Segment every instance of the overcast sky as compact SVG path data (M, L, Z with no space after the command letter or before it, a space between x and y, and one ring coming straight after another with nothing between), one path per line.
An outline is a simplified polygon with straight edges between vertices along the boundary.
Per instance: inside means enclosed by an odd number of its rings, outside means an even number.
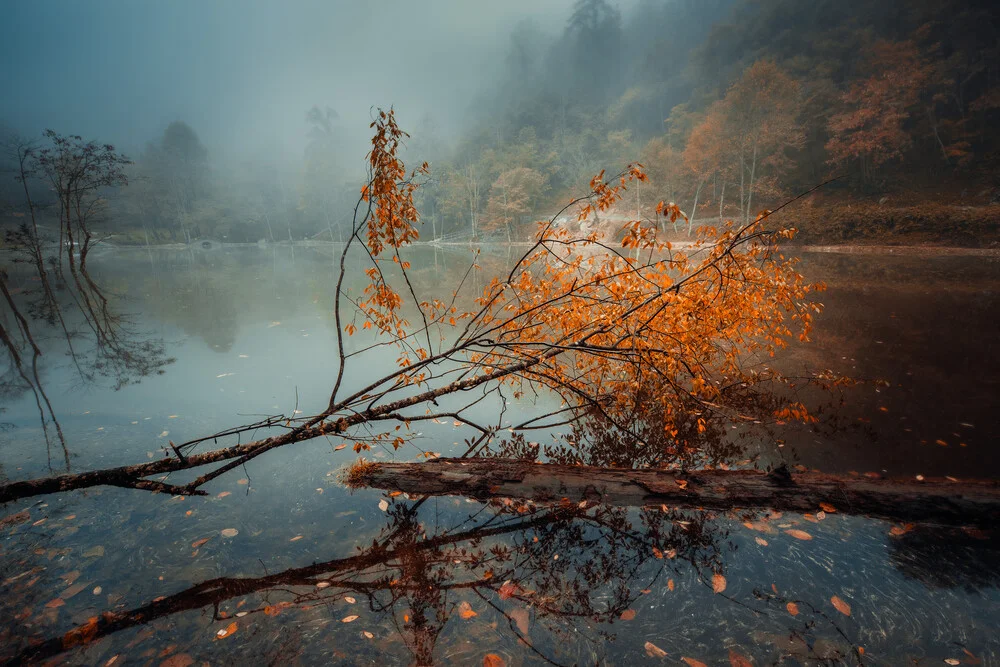
M160 0L108 0L81 2L39 0L5 3L0 14L0 91L0 121L32 136L45 128L111 142L133 155L174 119L189 122L217 157L245 157L265 150L273 158L300 156L304 141L306 112L312 105L331 106L339 112L345 125L366 136L370 106L395 104L404 127L415 127L426 112L433 115L442 134L462 126L469 101L490 79L506 47L509 30L520 19L529 17L553 32L561 30L573 0L350 0Z

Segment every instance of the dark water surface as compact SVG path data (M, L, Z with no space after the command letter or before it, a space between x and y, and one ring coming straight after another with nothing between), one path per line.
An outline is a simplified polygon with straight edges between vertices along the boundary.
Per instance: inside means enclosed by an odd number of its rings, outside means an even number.
M0 528L0 660L22 662L50 657L65 664L478 664L494 653L508 665L539 664L727 664L738 655L757 665L870 664L1000 664L1000 545L990 532L917 526L895 536L886 522L832 513L817 521L798 515L733 515L573 505L566 507L442 498L417 501L372 490L348 492L338 481L339 471L357 456L334 441L316 441L279 449L208 484L209 497L174 498L132 490L103 488L7 504L0 518L27 509L30 520ZM44 327L41 379L63 432L73 471L162 458L167 440L178 442L277 413L314 412L325 407L336 369L332 304L336 266L328 251L300 248L202 251L115 251L91 259L92 270L108 288L122 295L116 307L132 314L136 340L163 340L162 355L151 364L103 362L97 371L85 335L73 342L78 361L66 355L66 342ZM829 285L812 344L792 348L775 363L786 371L820 367L874 382L827 397L820 432L794 427L747 444L747 455L831 472L997 478L1000 262L984 257L906 257L817 254L803 257L802 272ZM65 470L65 455L50 426L48 447L33 394L7 388L0 398L0 476L13 481ZM469 252L421 248L411 256L418 288L451 292L472 259ZM427 451L460 454L470 429L427 422L415 444ZM347 381L356 386L395 364L391 354L368 355ZM480 258L486 272L507 262L508 249L497 249ZM30 278L15 272L11 283L23 294L31 290ZM527 413L545 407L527 400L507 407ZM81 646L91 618L102 636ZM403 448L395 458L411 461L419 451ZM381 461L393 458L391 449L370 454Z

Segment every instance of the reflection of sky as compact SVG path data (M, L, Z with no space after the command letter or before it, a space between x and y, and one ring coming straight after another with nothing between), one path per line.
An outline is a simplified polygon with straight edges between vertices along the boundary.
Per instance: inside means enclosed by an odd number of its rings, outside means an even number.
M41 361L46 388L82 466L93 450L108 446L129 463L128 453L143 455L165 429L176 442L247 421L242 415L274 414L298 408L308 414L325 408L337 365L332 310L335 275L333 258L315 249L249 249L184 252L114 252L90 259L98 279L126 297L118 306L135 317L135 329L167 340L167 354L177 359L165 372L117 392L100 386L80 388L71 365L53 339ZM947 474L972 477L993 474L1000 461L989 453L999 432L994 412L998 356L989 350L996 343L982 332L991 330L997 304L997 265L974 258L924 258L811 255L802 266L807 278L825 280L831 288L818 296L826 304L809 345L794 345L779 361L791 372L827 368L856 377L888 379L890 387L863 386L845 394L846 405L833 407L841 422L836 430L816 435L805 429L786 426L773 435L788 442L782 453L790 462L829 471L887 471L891 474ZM410 251L413 279L422 296L446 296L458 285L471 260L468 251L415 248ZM0 433L25 456L42 466L45 457L36 448L37 409L29 393L6 406L0 420L18 424L18 437ZM394 368L396 352L387 348L357 359L349 369L346 388L357 387ZM424 422L424 450L443 451L470 436L472 431ZM507 251L488 247L478 261L489 276L510 264ZM347 289L356 298L362 290L360 257L350 259ZM510 419L526 418L533 408L527 399L511 403ZM488 281L474 273L465 287L470 297ZM362 328L346 342L349 351L365 344L367 334ZM475 408L474 414L495 422L493 402ZM547 440L549 432L530 433L529 440ZM938 287L932 292L925 288L931 278ZM143 444L130 444L138 432Z

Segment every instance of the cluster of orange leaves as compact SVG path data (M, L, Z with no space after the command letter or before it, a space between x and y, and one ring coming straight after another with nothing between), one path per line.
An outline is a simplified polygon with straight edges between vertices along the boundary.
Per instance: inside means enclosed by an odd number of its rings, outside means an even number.
M398 257L399 248L416 240L419 216L413 202L414 175L428 172L426 163L409 177L397 153L403 133L391 112L381 112L375 122L370 179L361 196L371 204L367 225L367 248L377 263L368 272L370 283L361 306L366 319L363 326L394 337L401 348L399 383L420 385L425 373L409 373L406 367L432 357L465 364L468 377L511 384L520 393L529 385L555 390L569 406L599 406L611 419L632 420L636 393L654 386L666 417L665 432L677 434L673 417L691 413L692 406L713 410L726 387L753 384L776 373L758 368L794 337L808 341L813 315L822 308L809 297L824 286L808 284L796 269L796 260L780 254L775 241L793 236L794 230L765 231L766 211L749 224L702 227L693 246L679 250L658 237L659 220L625 223L617 242L592 234L582 236L551 223L541 223L535 243L507 278L493 277L468 311L457 308L455 299L407 303L378 267L378 257L387 249L405 277L409 265ZM631 183L647 179L641 165L635 163L611 180L595 175L579 219L587 218L592 209L607 210L620 200ZM441 348L418 347L403 309L419 309L425 329L437 328ZM780 418L811 420L806 408L795 403L781 411ZM674 222L684 215L675 205L660 203L656 214Z

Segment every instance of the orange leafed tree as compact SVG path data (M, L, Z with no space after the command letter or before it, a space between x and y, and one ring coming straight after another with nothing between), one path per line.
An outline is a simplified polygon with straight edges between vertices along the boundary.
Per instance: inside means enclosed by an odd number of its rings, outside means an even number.
M192 494L204 483L272 449L324 435L342 439L362 451L378 445L403 446L416 422L448 418L468 425L478 432L465 453L479 452L497 442L500 433L553 428L597 415L624 435L635 434L637 400L640 395L670 438L693 419L701 433L711 421L760 419L811 419L807 411L795 402L767 408L769 414L748 414L748 405L730 400L732 390L782 380L774 371L757 365L794 339L808 340L813 315L822 307L810 299L814 289L796 270L796 262L778 253L776 243L793 232L766 229L766 213L750 221L700 229L694 246L679 250L659 238L660 220L626 222L613 242L595 234L579 235L551 222L540 224L533 244L501 275L484 278L475 293L466 294L475 281L465 280L448 294L420 295L414 287L406 254L418 237L419 216L412 198L426 164L408 173L397 154L404 134L391 110L377 113L367 179L357 206L352 236L343 251L335 305L339 369L326 409L307 418L288 417L285 432L264 439L185 456L185 448L216 436L175 445L176 458L129 467L130 479L213 463L226 462L182 487L143 481L138 488ZM616 177L595 176L585 196L572 202L583 220L594 208L605 211L619 201L630 186L647 178L639 165L630 165ZM559 407L523 422L500 405L529 391L557 395ZM364 297L355 301L343 289L348 254L359 244L370 263ZM380 377L368 378L363 355L384 346L396 349L397 367ZM375 338L362 350L346 351L345 338L363 329ZM110 482L92 475L59 480L57 490ZM475 406L492 397L497 400L497 412L487 420L475 417ZM669 222L684 218L677 206L660 203L655 211ZM42 479L32 493L46 492L53 485ZM441 397L450 397L448 409L438 405ZM0 486L0 499L14 493ZM358 386L345 387L345 377Z
M868 59L870 76L856 83L843 95L844 111L831 117L829 127L832 136L827 145L831 164L858 164L863 182L867 185L874 184L880 166L893 159L901 157L911 143L911 138L904 126L912 107L918 102L932 72L913 41L893 42L880 41L874 45Z
M487 208L487 221L483 227L487 231L499 229L504 230L508 243L516 238L520 219L524 216L530 214L545 189L545 177L536 170L526 167L518 167L501 173L491 187Z

